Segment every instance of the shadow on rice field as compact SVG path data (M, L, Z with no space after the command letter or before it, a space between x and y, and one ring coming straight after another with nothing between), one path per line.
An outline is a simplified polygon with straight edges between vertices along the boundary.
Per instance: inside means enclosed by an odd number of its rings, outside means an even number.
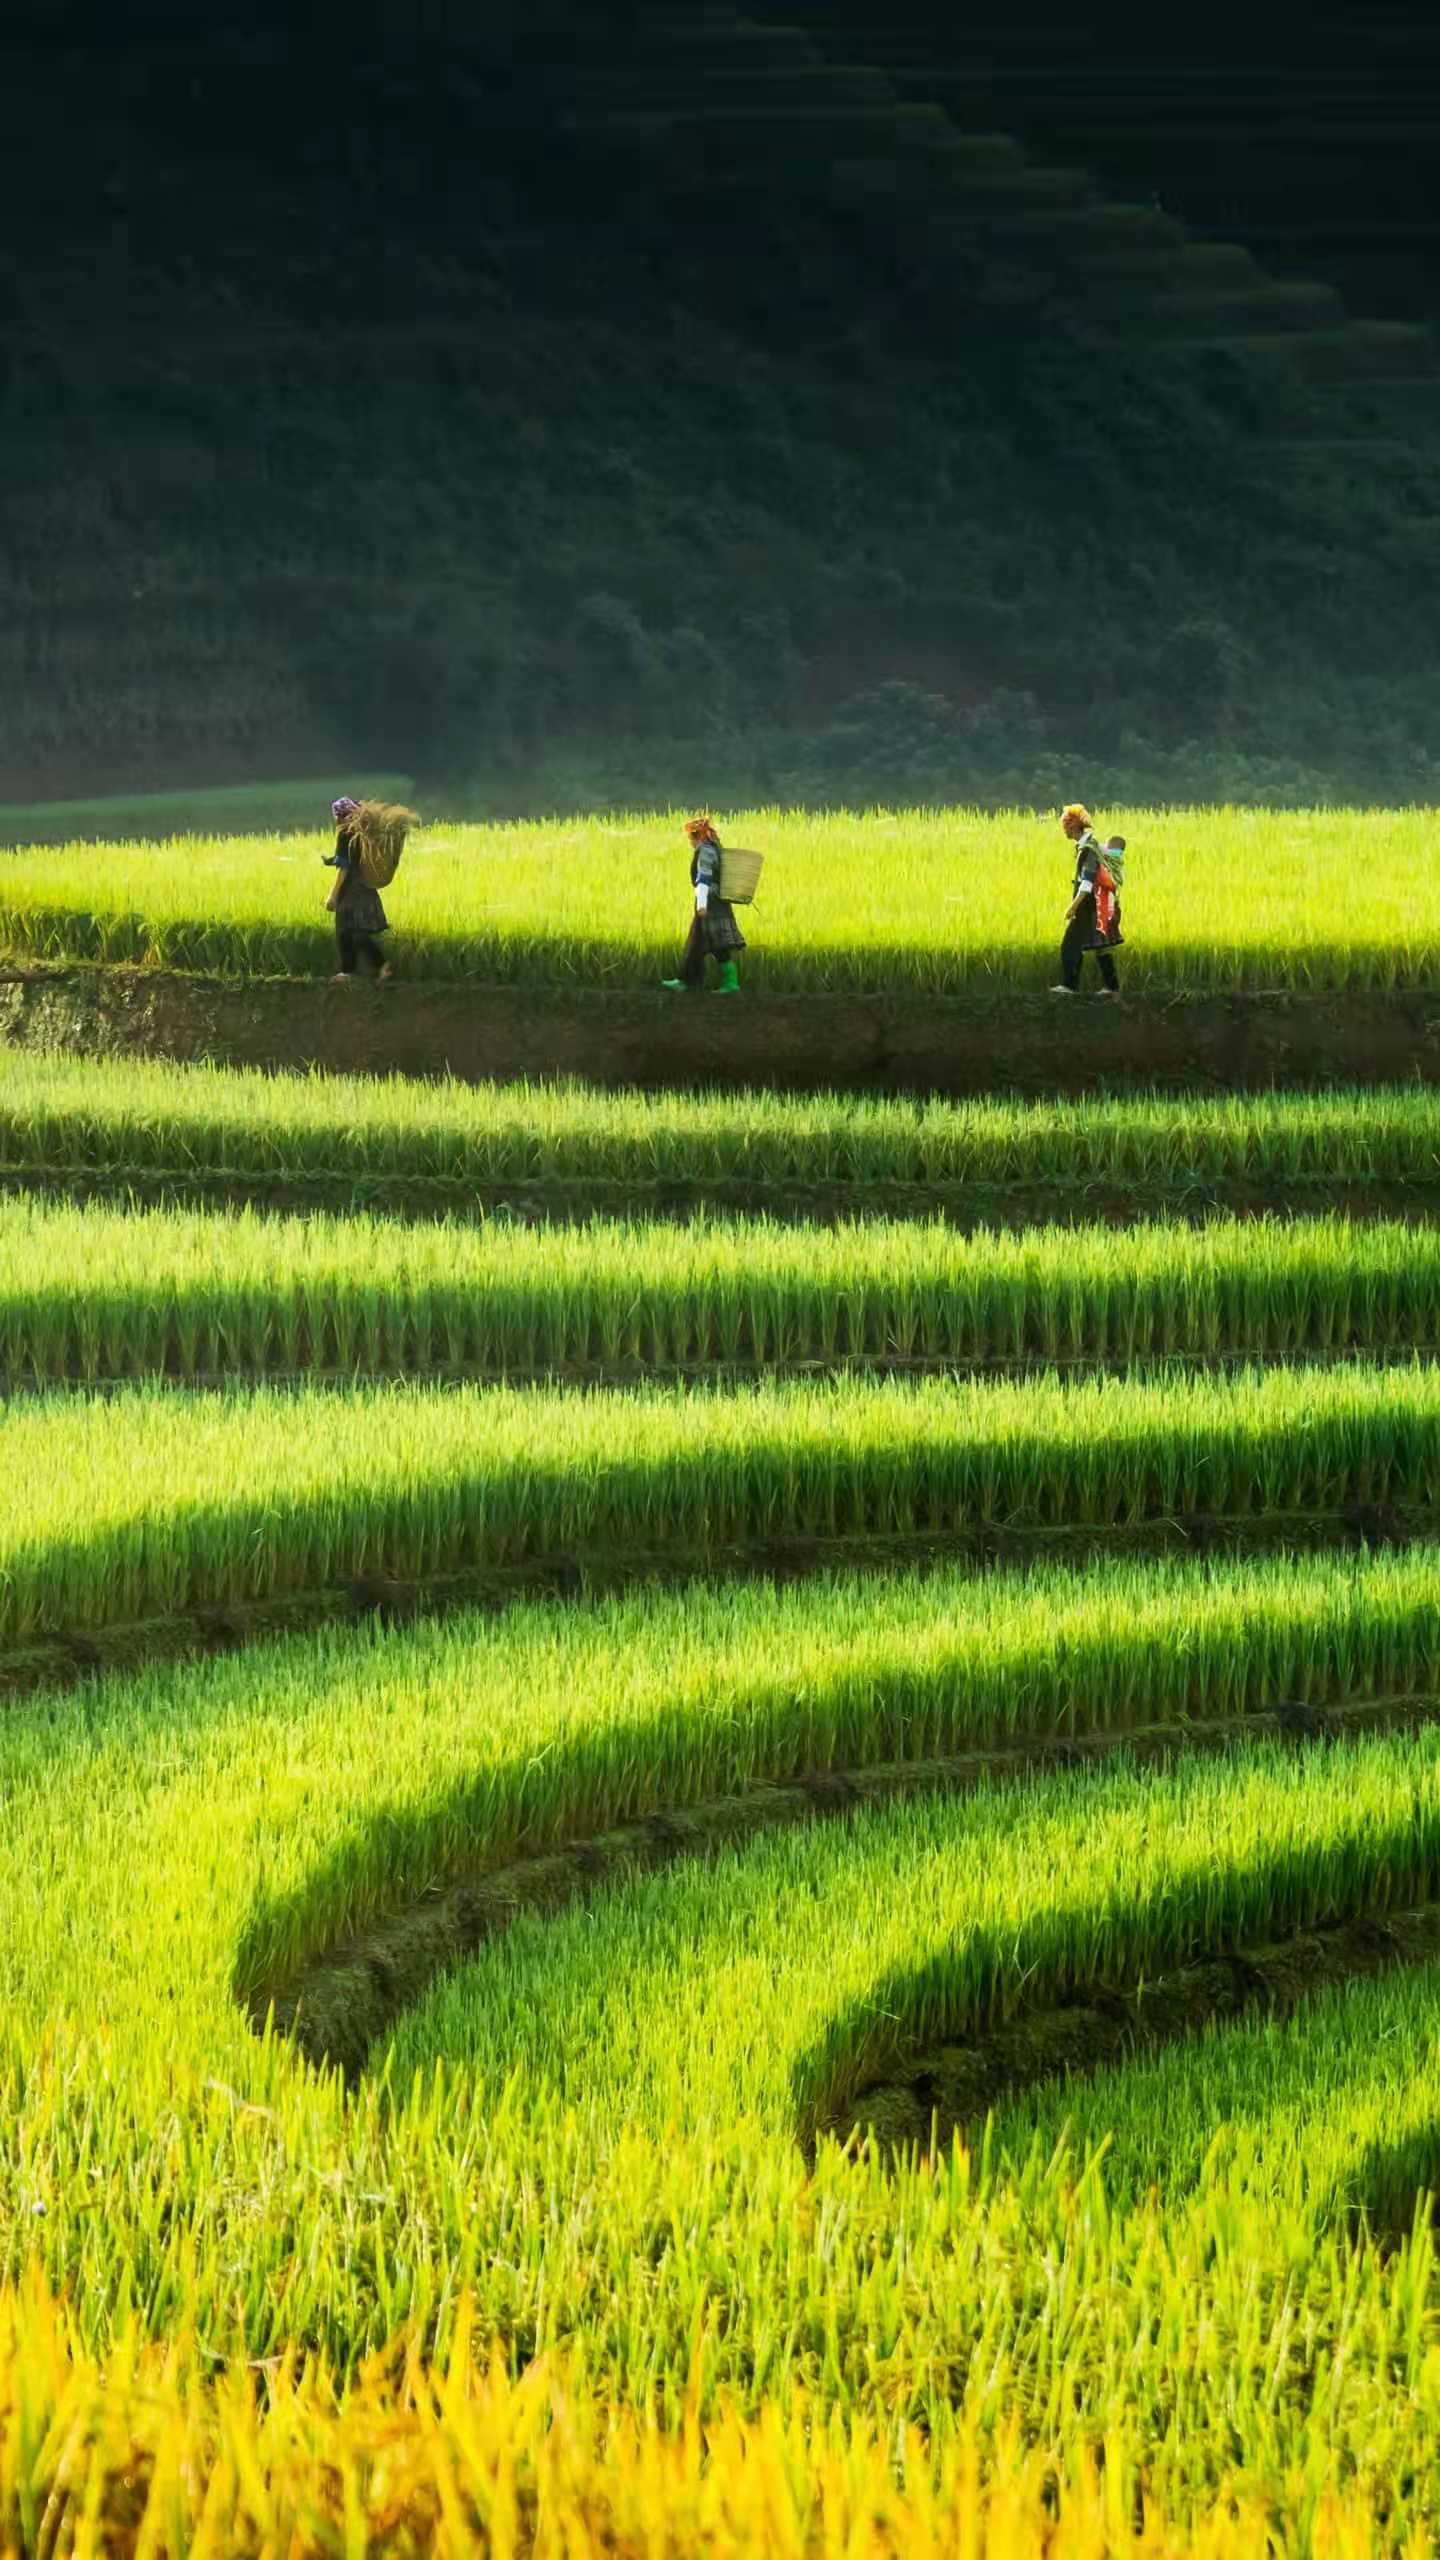
M1440 1532L1440 1511L1432 1505L1360 1500L1320 1510L1219 1515L1207 1512L1111 1525L977 1526L929 1536L896 1533L825 1537L778 1533L745 1543L646 1550L596 1548L584 1554L537 1554L521 1562L423 1578L371 1573L313 1590L203 1605L167 1616L43 1633L0 1652L0 1701L79 1684L151 1663L216 1656L350 1622L394 1631L458 1611L500 1612L536 1598L568 1601L632 1589L678 1587L695 1580L784 1584L839 1570L875 1577L960 1566L996 1572L1095 1558L1214 1558L1395 1549L1430 1541Z
M244 2004L257 2034L274 2028L319 2068L337 2068L355 2085L384 2038L439 1974L469 1959L525 1915L555 1914L639 1876L714 1858L776 1830L849 1818L879 1805L1117 1762L1158 1770L1188 1755L1223 1755L1269 1739L1307 1750L1359 1734L1414 1731L1440 1721L1440 1697L1354 1699L1326 1707L1280 1700L1267 1708L1212 1720L1180 1719L1073 1736L1019 1734L1001 1743L940 1757L848 1769L822 1768L694 1805L669 1808L430 1890L360 1933L322 1950L291 1975L253 1988ZM1088 1985L1060 2009L1039 2012L962 2048L947 2048L859 2091L843 2120L806 2133L863 2131L889 2146L957 2130L971 2134L1001 2098L1042 2079L1103 2063L1262 2003L1292 2006L1312 1978L1316 1987L1395 1962L1420 1963L1440 1954L1440 1906L1418 1914L1357 1921L1304 1942L1242 1954L1227 1953L1119 1994Z
M584 1225L625 1216L686 1225L702 1215L763 1217L772 1222L828 1226L858 1217L943 1221L960 1233L1027 1230L1039 1224L1123 1228L1157 1217L1197 1225L1220 1218L1258 1220L1335 1214L1357 1221L1386 1218L1430 1228L1440 1223L1440 1181L1308 1175L1272 1181L1158 1174L1124 1184L1084 1177L1037 1182L788 1181L760 1175L591 1179L541 1176L489 1181L440 1176L363 1176L342 1169L273 1175L192 1168L118 1167L111 1171L0 1162L0 1195L90 1205L230 1211L248 1207L263 1216L368 1215L420 1223L507 1221L530 1227Z
M1022 2012L963 2043L946 2043L905 2055L894 2071L854 2092L840 2116L809 2134L810 2147L824 2133L855 2143L871 2141L884 2153L937 2148L958 2138L971 2147L983 2140L987 2119L1007 2103L1047 2085L1092 2076L1257 2013L1282 2020L1325 1992L1440 1959L1440 1902L1401 1911L1370 1912L1271 1943L1218 1947L1196 1961L1128 1983L1097 1980L1080 1984L1063 2003Z

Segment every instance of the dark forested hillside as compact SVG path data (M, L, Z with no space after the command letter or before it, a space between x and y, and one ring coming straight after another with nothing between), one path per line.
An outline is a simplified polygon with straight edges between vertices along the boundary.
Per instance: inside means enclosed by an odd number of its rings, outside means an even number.
M12 119L0 240L0 790L12 797L265 776L339 758L410 772L494 808L648 792L1047 791L1076 760L1144 787L1425 789L1440 546L1440 406L1420 312L1345 308L1328 280L1185 227L1146 181L1127 202L1099 165L1000 123L999 35L986 87L952 49L931 65L900 0L886 42L864 9L807 27L701 0L689 8L571 0L320 10L156 0L112 14L17 0L3 40Z
M1187 14L1135 8L1132 0L1094 0L1082 11L1044 4L1003 9L990 0L962 9L941 0L773 0L761 0L760 12L805 25L829 52L882 64L909 95L946 103L965 119L991 124L1064 161L1080 161L1125 195L1161 203L1202 234L1244 243L1277 269L1296 268L1339 285L1359 311L1407 317L1440 305L1440 14L1420 0L1320 0L1302 13L1264 0L1214 0Z

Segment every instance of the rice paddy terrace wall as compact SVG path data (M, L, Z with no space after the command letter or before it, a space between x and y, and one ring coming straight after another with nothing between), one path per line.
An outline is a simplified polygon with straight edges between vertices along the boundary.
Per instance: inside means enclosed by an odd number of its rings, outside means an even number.
M822 1085L860 1093L1067 1093L1076 1083L1244 1091L1260 1086L1323 1087L1368 1076L1440 1082L1440 995L1364 993L1315 997L1286 993L1131 1001L1120 1015L1070 1008L1064 1020L1043 997L927 998L920 1013L910 998L746 996L742 1009L641 994L539 994L506 986L331 988L280 981L251 984L123 971L13 974L0 980L0 1035L12 1045L105 1058L151 1057L354 1074L496 1079L582 1077L599 1085L809 1092Z
M6 2194L24 2214L24 2256L84 2295L86 2329L102 2347L138 2290L149 2327L199 2320L208 2343L269 2359L300 2329L348 2366L403 2321L444 2356L494 2338L512 2365L579 2346L602 2399L645 2406L644 2366L701 2325L700 2406L867 2413L904 2391L917 2487L972 2428L1054 2445L1054 2358L1087 2413L1099 2383L1094 2317L1152 2339L1140 2379L1106 2402L1148 2500L1216 2495L1236 2458L1278 2470L1305 2445L1338 2476L1383 2407L1427 2427L1430 2255L1412 2205L1433 2172L1437 1625L1431 1555L1122 1575L1096 1600L1054 1570L1025 1590L898 1579L878 1617L872 1590L840 1579L754 1594L645 1595L388 1639L351 1635L49 1700L0 1728L10 1774L7 1935L18 2002L0 2061ZM1220 2373L1196 2342L1185 2368L1187 2485L1161 2437L1189 2322L1229 2326L1257 2276L1295 2308L1294 2333L1257 2316ZM961 2054L994 2127L978 2152L925 2159L932 2087ZM1361 2331L1322 2426L1302 2415L1310 2340L1328 2335L1337 2285ZM1104 2175L1054 2143L1074 2110L1111 2145ZM901 2155L832 2140L857 2122L885 2130Z
M355 2549L482 2539L508 2497L519 2554L616 2548L615 2518L705 2493L718 2553L787 2549L737 2485L781 2430L794 2560L815 2560L832 2525L875 2555L1008 2493L1078 2532L1100 2467L1121 2504L1093 2548L1134 2554L1137 2522L1194 2537L1223 2501L1240 2552L1413 2549L1440 2515L1440 2300L1431 2201L1440 2185L1440 1294L1432 1236L1440 1099L1426 1082L1282 1093L990 1100L618 1090L315 1076L42 1052L20 1041L0 1082L0 1944L0 2525L18 2551L52 2550L53 2494L199 2551L198 2479L236 2550L321 2546L342 2487ZM186 1005L344 1004L348 992L169 974ZM477 1000L461 980L358 993L361 1007ZM1424 990L1349 988L1284 1004L1427 1006ZM155 996L146 972L90 971L96 992Z
M399 978L384 986L327 984L334 963L316 835L197 838L143 845L36 847L0 856L0 1029L14 1046L464 1079L577 1076L592 1085L965 1093L1156 1085L1189 1090L1432 1080L1440 1060L1440 904L1424 811L1171 811L1122 820L1132 836L1120 1007L1048 996L1070 868L1059 835L1029 814L928 811L821 816L749 812L732 832L768 849L737 1003L663 993L688 917L687 864L676 818L508 827L429 827L412 841L391 897Z
M941 291L974 294L976 255L998 267L1044 266L1057 307L1079 308L1118 337L1222 350L1281 349L1323 380L1355 382L1434 372L1434 352L1420 318L1367 328L1350 320L1333 286L1304 276L1270 274L1216 223L1196 237L1155 202L1156 174L1110 147L1106 187L1086 164L1088 131L1072 125L1077 81L1108 146L1115 144L1116 103L1085 41L1051 29L1027 41L1008 28L924 32L903 9L881 23L866 13L781 0L748 20L719 5L684 13L662 4L635 13L632 52L612 44L580 60L566 122L583 144L619 143L664 195L682 190L686 165L700 165L739 220L774 187L777 157L797 182L895 235L902 258L920 245ZM1045 135L1038 152L1015 138L1010 119ZM1053 110L1058 85L1070 113ZM1085 95L1086 74L1101 94Z
M777 14L802 21L829 53L882 65L907 96L940 104L960 120L1003 127L1058 158L1096 168L1137 205L1159 199L1192 226L1200 242L1242 238L1271 264L1320 271L1365 309L1428 319L1434 312L1424 261L1434 222L1425 146L1435 32L1426 12L1402 9L1373 24L1362 52L1352 12L1323 5L1312 14L1304 51L1278 49L1269 26L1238 5L1217 6L1199 29L1181 80L1161 26L1136 27L1125 12L1102 8L1083 25L954 15L931 0L907 0L881 17L865 0L784 0ZM1382 216L1365 201L1375 153L1387 149L1392 180Z

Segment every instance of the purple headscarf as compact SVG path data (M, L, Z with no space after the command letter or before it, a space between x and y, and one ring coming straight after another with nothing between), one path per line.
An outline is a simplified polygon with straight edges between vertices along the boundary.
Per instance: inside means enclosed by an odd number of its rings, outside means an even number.
M341 797L332 802L332 816L337 827L356 810L359 804L351 797Z

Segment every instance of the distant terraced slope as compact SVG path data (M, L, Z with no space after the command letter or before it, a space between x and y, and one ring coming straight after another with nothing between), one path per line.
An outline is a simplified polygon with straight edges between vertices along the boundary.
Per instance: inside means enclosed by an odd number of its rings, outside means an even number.
M523 2478L528 2446L568 2445L575 2554L617 2548L615 2487L576 2470L565 2393L645 2466L652 2524L626 2547L688 2556L656 2463L704 2444L715 2554L818 2553L719 2510L735 2420L807 2478L827 2446L868 2505L842 2546L863 2560L926 2548L918 2530L871 2531L876 2446L903 2447L907 2514L1030 2464L1073 2524L1075 2482L1126 2483L1092 2560L1171 2550L1224 2499L1264 2518L1212 2560L1332 2547L1367 2559L1429 2547L1440 2408L1440 2056L1440 1250L1431 1219L1440 1111L1423 1089L988 1106L371 1084L22 1058L0 1086L0 1175L8 1191L100 1180L107 1202L0 1201L0 1388L13 1390L0 1495L0 2232L0 2539L22 2552L66 2547L65 2499L114 2518L123 2548L200 2550L184 2521L205 2477L207 2547L262 2548L219 2517L305 2511L286 2548L377 2550L557 2549ZM846 1194L844 1226L644 1215L677 1166L693 1180ZM1016 1219L1065 1208L1069 1224L1000 1236L893 1216L895 1184L965 1196L976 1181ZM552 1186L604 1182L626 1222L492 1222L482 1186ZM314 2438L312 2392L353 2429L385 2374L405 2396L373 2461ZM325 1219L214 1213L228 1186L348 1184ZM361 1215L369 1183L419 1185L465 1225ZM516 2394L499 2463L475 2430L485 2372ZM1273 1195L1286 1222L1207 1216L1212 1182ZM1115 1196L1189 1214L1113 1233ZM202 1184L206 1205L140 1208L149 1184ZM1347 1219L1302 1214L1343 1181ZM154 2460L132 2434L175 2421Z
M1074 26L1043 40L962 17L943 36L927 36L903 5L888 23L783 0L750 24L724 6L681 12L662 5L641 12L640 67L618 50L584 70L577 125L623 137L634 150L691 139L704 156L707 182L729 189L773 185L776 162L874 218L922 228L927 253L941 272L981 257L1034 267L1105 328L1132 340L1230 349L1283 343L1320 380L1356 381L1430 370L1433 354L1423 324L1365 325L1350 319L1334 286L1313 276L1267 272L1240 239L1225 240L1211 222L1196 234L1159 203L1154 164L1169 152L1162 69L1141 60L1113 100L1111 67ZM1217 151L1223 136L1224 82L1197 80L1196 119L1209 115L1196 147ZM1111 108L1091 153L1092 115L1103 93ZM1014 137L1010 122L1045 136L1039 150ZM1136 147L1130 161L1115 148L1118 133Z
M901 0L882 12L868 0L758 0L757 14L800 23L828 50L882 67L908 95L942 105L963 122L992 124L1068 164L1084 162L1107 187L1145 204L1157 198L1202 238L1228 236L1277 266L1321 276L1344 292L1360 313L1413 322L1436 312L1434 256L1440 221L1435 169L1440 133L1440 31L1433 12L1403 0L1378 9L1365 0L1326 0L1307 15L1302 43L1267 11L1221 0L1180 29L1161 15L1141 16L1108 0L1080 16L1055 7L953 10L940 0Z
M1422 569L1440 513L1424 339L1408 325L1348 317L1327 280L1258 266L1242 243L1193 236L1145 195L1008 127L962 65L942 85L889 30L761 23L727 4L582 10L554 6L408 30L360 19L344 57L276 12L168 14L139 47L99 16L81 55L62 51L38 8L11 22L4 68L30 109L12 139L13 220L0 247L8 455L0 527L11 577L0 645L0 794L19 801L314 772L351 759L459 784L490 807L690 793L700 769L736 794L820 772L835 708L896 678L982 718L973 756L1006 773L1042 749L1135 761L1135 743L1307 760L1390 757L1413 788L1437 591ZM1054 607L1054 563L1106 599L1106 648L1084 652ZM1316 405L1310 380L1387 403L1382 422ZM1384 435L1385 470L1355 474L1354 437Z

